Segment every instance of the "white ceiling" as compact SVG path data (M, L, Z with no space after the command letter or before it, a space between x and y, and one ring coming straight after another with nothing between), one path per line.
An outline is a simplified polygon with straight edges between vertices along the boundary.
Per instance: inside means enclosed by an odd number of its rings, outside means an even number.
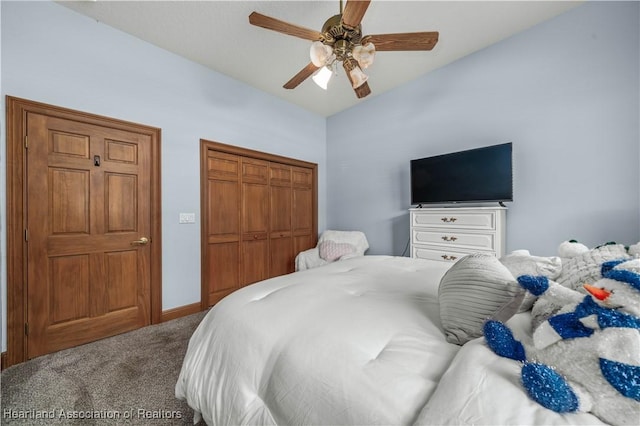
M376 34L427 31L440 31L439 42L431 52L378 52L373 65L366 70L372 94L361 100L357 99L341 67L325 91L316 86L310 78L291 91L281 86L309 63L309 41L250 25L247 16L254 11L294 24L319 31L327 18L340 12L340 0L288 1L98 1L58 1L64 6L226 75L324 116L329 116L373 97L528 28L578 5L581 1L424 1L373 0L362 21L363 34Z

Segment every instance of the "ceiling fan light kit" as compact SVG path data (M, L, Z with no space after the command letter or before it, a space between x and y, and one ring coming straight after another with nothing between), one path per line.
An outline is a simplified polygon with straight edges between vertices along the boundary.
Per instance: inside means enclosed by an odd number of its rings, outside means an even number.
M339 57L334 52L334 48L319 41L316 41L311 44L310 53L311 62L316 66L320 68L312 77L313 81L322 89L327 90L328 83L333 74L330 69L335 69L335 62L339 60L348 65L350 77L354 89L359 87L367 81L368 77L360 68L365 68L372 62L373 58L371 51L373 48L373 44L369 43L370 47L368 51L361 49L357 52L362 53L362 65L356 57L355 51L350 55L345 42L337 43L338 47ZM363 46L355 46L361 48Z
M347 0L344 12L340 0L340 14L330 17L319 32L292 24L254 12L249 15L249 22L253 25L312 41L310 52L311 62L286 83L283 87L292 90L309 77L326 91L328 82L333 73L330 68L335 69L336 62L341 61L358 99L372 93L367 82L369 77L362 71L373 64L376 51L432 50L438 40L439 34L435 32L384 34L362 36L361 21L369 5L371 0Z

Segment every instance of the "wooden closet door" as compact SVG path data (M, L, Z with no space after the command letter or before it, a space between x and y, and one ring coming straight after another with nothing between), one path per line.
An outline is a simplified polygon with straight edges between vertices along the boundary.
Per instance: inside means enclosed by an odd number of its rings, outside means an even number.
M292 227L292 167L287 165L276 163L269 163L270 202L270 276L273 277L289 273L294 272L294 253Z
M241 162L239 156L208 150L207 154L206 221L207 236L206 241L207 266L205 270L207 275L208 301L208 306L215 304L224 297L240 287L240 223L241 201L240 168Z
M202 232L202 308L213 305L230 293L242 287L268 278L291 273L295 268L295 256L300 252L315 246L317 241L317 164L205 140L201 140L201 204L203 221Z
M242 249L241 272L241 285L246 285L269 278L269 242L268 238L269 222L269 169L268 162L254 159L242 158Z

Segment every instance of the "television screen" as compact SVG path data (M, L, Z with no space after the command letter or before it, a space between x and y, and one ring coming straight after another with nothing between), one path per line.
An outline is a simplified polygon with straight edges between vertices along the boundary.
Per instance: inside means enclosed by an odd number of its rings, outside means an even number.
M411 204L474 202L500 202L513 200L512 177L512 142L502 144L418 159L411 160L410 164L411 184Z

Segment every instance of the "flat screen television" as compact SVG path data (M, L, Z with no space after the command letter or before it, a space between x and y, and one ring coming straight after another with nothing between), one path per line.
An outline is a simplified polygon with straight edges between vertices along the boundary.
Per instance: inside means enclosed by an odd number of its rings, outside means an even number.
M512 168L512 142L507 143L440 155L410 160L411 200L412 205L439 203L498 202L513 201Z

